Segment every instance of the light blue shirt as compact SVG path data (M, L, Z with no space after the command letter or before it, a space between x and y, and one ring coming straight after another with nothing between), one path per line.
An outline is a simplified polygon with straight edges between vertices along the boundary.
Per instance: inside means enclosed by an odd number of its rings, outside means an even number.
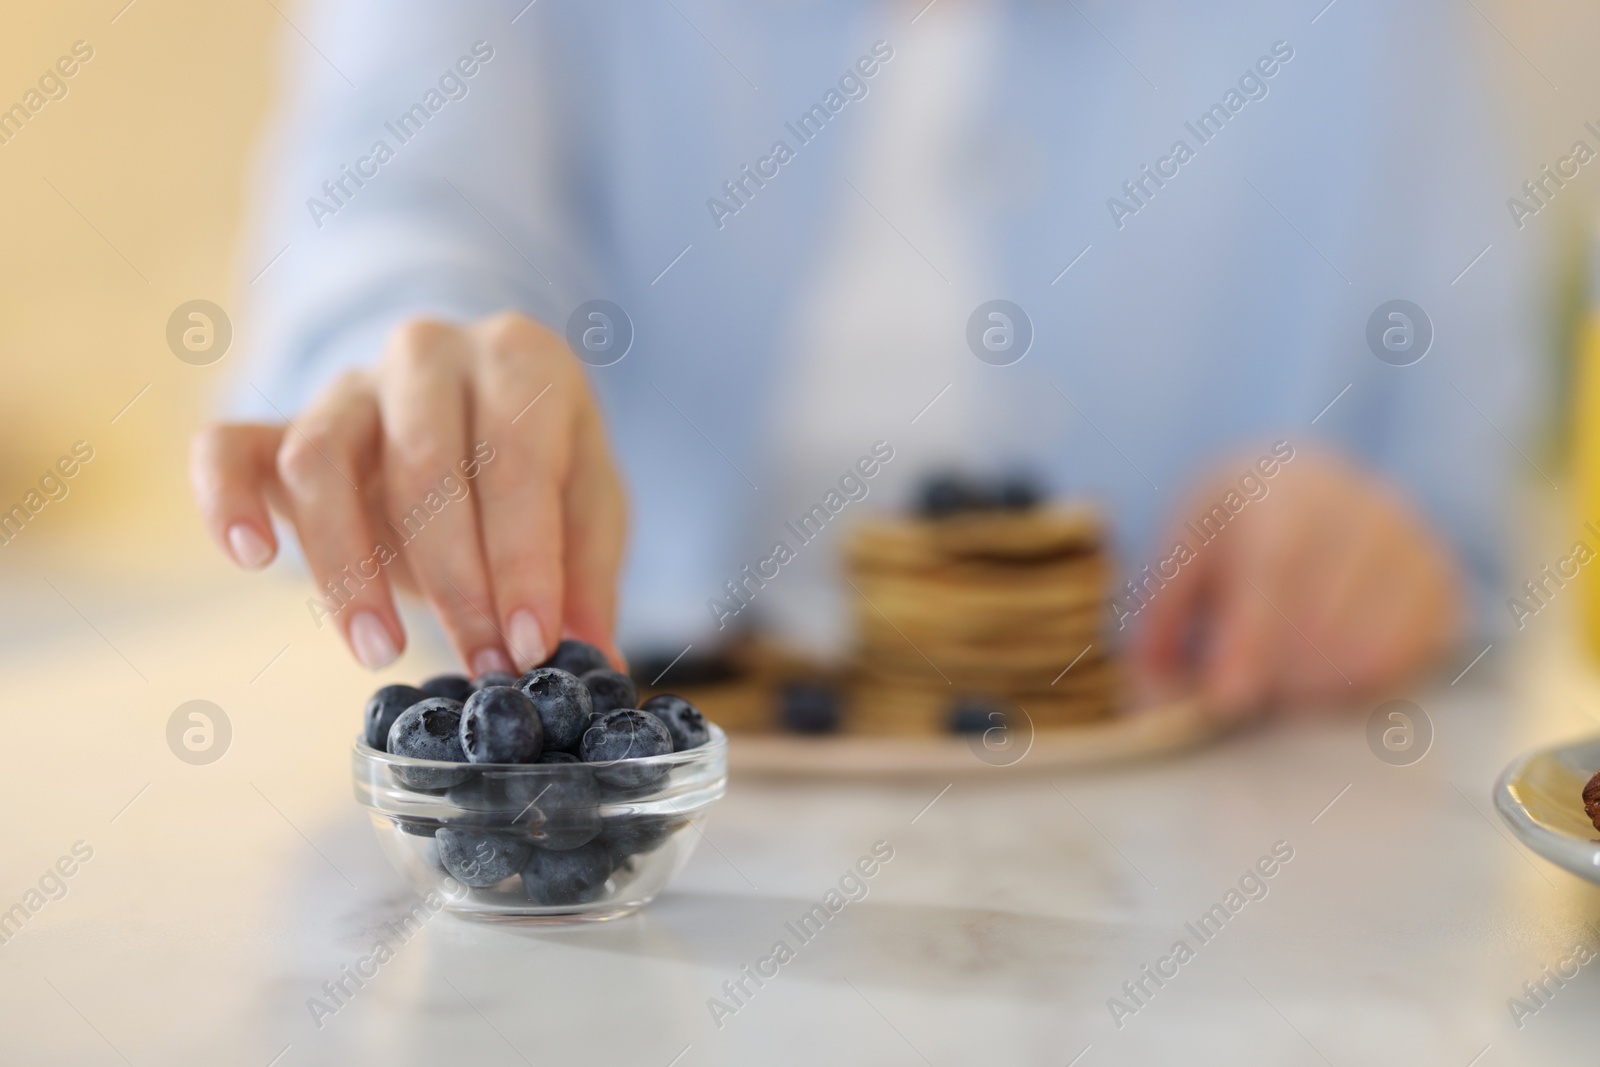
M1128 574L1169 555L1164 521L1187 502L1198 473L1233 455L1241 472L1276 441L1340 447L1406 488L1466 561L1485 605L1497 581L1509 481L1537 475L1523 454L1544 358L1535 313L1538 219L1519 231L1505 204L1527 177L1508 165L1487 74L1473 66L1472 9L1458 4L1343 0L1326 9L1089 0L1063 5L1019 1L993 5L994 63L959 132L963 224L981 237L986 285L953 298L933 326L960 340L979 297L1012 300L1032 321L1032 349L1011 366L987 366L954 341L908 378L876 437L894 442L901 480L873 506L899 506L935 444L913 416L959 371L978 417L964 449L979 470L1026 464L1056 489L1104 502ZM414 0L328 0L298 19L305 36L288 36L288 100L264 147L261 210L244 271L249 302L240 327L250 362L239 406L257 417L298 410L340 369L373 363L395 323L418 313L467 320L516 307L564 334L576 306L601 297L624 307L636 334L626 359L591 371L631 496L634 524L623 589L622 640L672 650L717 628L707 602L776 539L768 515L805 512L830 486L776 501L766 471L795 294L805 288L830 217L859 193L850 183L871 110L941 8L822 0L657 0L421 3ZM1368 318L1395 298L1419 304L1432 324L1431 350L1409 367L1382 362L1368 345ZM872 209L916 251L916 227L885 202ZM840 440L835 465L845 471L873 441Z

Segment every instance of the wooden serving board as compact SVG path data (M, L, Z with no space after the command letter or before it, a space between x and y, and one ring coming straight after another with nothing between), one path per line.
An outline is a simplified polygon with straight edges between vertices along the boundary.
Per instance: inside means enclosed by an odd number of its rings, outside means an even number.
M829 779L880 779L889 777L979 775L1003 771L1017 772L1052 771L1150 757L1202 744L1222 731L1204 713L1199 701L1188 700L1121 714L1076 727L1036 730L1029 745L1019 738L1016 751L985 751L981 735L908 736L902 737L843 734L814 737L792 734L740 732L730 734L730 773L749 776Z

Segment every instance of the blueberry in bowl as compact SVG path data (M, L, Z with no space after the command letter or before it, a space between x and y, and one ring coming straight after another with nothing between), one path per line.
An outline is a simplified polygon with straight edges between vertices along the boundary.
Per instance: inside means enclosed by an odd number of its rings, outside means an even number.
M417 688L426 695L432 697L444 697L464 703L475 689L474 683L464 675L456 674L442 674L426 680Z
M549 658L539 666L557 668L579 677L591 671L610 668L611 664L603 652L594 646L581 641L568 639L562 640Z
M637 686L628 675L609 669L601 669L585 673L580 679L591 694L591 715L598 716L618 709L633 709L639 707Z
M651 785L669 770L649 762L650 758L671 753L674 749L673 737L667 726L651 712L635 709L618 709L595 717L582 737L578 755L583 762L599 764L594 774L601 782L627 790L641 789Z
M545 905L579 905L591 902L604 893L606 884L613 871L612 859L603 845L592 843L571 849L556 851L535 847L521 874L525 891L530 899Z
M536 761L543 750L544 734L542 723L532 703L524 693L514 687L487 687L473 692L462 707L460 721L460 744L467 761L474 763L523 763Z
M364 713L366 744L374 748L385 749L390 730L396 718L406 710L430 696L416 687L405 685L388 685L378 689L367 702Z
M462 765L468 761L460 741L462 704L444 697L428 697L418 702L396 718L389 731L387 749L395 755L447 766L405 766L396 768L395 776L404 787L420 791L440 790L461 784L473 776L473 772Z
M640 706L642 710L652 713L666 726L671 737L674 751L683 751L705 743L709 738L707 723L702 714L683 697L672 694L660 694L649 699Z
M544 749L575 754L584 732L588 727L593 709L592 694L579 677L560 668L542 667L528 672L517 682L517 688L530 702L541 723Z
M682 698L652 698L653 710L617 706L593 716L594 695L581 677L557 665L524 674L515 686L478 684L464 703L407 686L389 686L373 697L352 755L355 796L368 811L385 854L399 873L421 894L437 891L450 912L480 920L531 923L560 923L625 916L652 900L686 862L701 835L693 831L726 788L727 737ZM607 678L606 693L627 698L627 690ZM390 726L374 745L374 726L388 717ZM582 649L568 655L571 666L584 667Z
M532 843L514 833L465 827L441 827L435 835L437 852L443 868L464 885L475 888L488 888L519 874L532 852Z

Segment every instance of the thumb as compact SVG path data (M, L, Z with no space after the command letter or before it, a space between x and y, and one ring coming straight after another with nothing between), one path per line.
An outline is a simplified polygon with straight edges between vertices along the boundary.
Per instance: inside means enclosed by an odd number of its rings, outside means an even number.
M1210 622L1201 672L1201 689L1209 711L1223 722L1234 723L1248 718L1261 709L1269 694L1269 667L1276 624L1282 624L1265 590L1243 572L1236 572L1220 585L1216 610Z
M1145 606L1138 611L1140 624L1134 635L1131 653L1142 691L1139 695L1143 704L1175 699L1190 687L1193 636L1202 614L1215 559L1194 554L1185 541L1177 541L1174 548L1182 546L1183 552L1176 552L1149 568L1154 579L1144 582ZM1174 564L1178 569L1176 577L1167 580Z

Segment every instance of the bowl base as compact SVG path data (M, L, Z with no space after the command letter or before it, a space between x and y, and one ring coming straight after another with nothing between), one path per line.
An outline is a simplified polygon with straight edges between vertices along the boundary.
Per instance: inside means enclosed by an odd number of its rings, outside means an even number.
M501 924L533 926L558 926L605 921L625 917L634 913L642 907L643 903L634 903L601 910L593 910L578 912L542 914L523 914L454 908L446 903L445 910L456 917L470 921Z

